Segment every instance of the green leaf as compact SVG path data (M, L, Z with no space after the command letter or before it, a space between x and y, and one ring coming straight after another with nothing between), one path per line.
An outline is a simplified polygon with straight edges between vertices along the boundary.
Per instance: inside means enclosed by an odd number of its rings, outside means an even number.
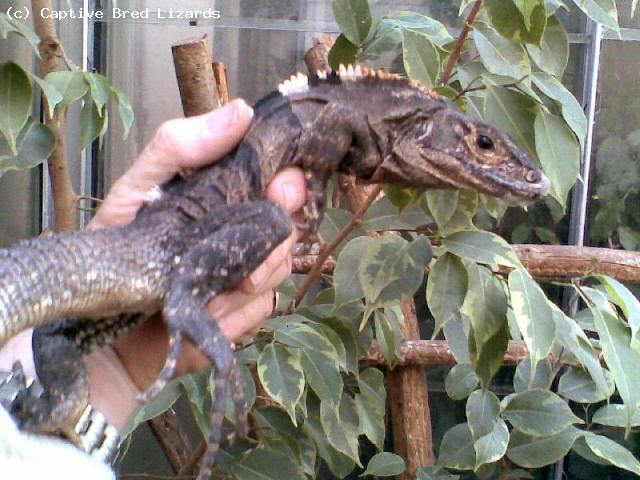
M338 367L339 359L337 352L329 340L312 328L303 324L286 324L277 329L274 336L276 340L290 347L289 351L298 356L308 384L316 393L322 402L337 407L341 397L343 384Z
M121 121L123 125L124 135L125 140L128 136L132 125L134 120L134 112L132 107L125 94L119 89L111 85L112 94L114 95L118 105L118 109Z
M459 256L478 263L493 265L493 264L517 267L520 263L516 255L508 243L500 237L492 233L484 231L462 231L451 234L442 240L442 246L448 251Z
M329 53L328 58L329 65L334 69L337 70L340 65L348 65L356 62L358 51L358 46L350 42L342 33L336 40Z
M538 285L524 269L516 269L510 273L508 279L511 296L511 303L517 324L530 353L531 363L531 376L535 378L537 364L549 355L555 334L555 326L548 300Z
M374 313L374 323L376 334L376 338L387 364L392 367L394 360L399 352L400 345L403 338L402 332L396 318L392 313L389 316L385 313L376 310Z
M372 23L371 13L368 0L332 0L332 5L335 19L339 26L343 35L352 43L356 45L362 44L367 37Z
M305 480L306 476L297 458L289 456L284 452L273 448L268 445L263 448L256 448L252 450L247 454L242 456L239 461L235 462L231 465L231 474L234 479L243 480L278 480L284 478L295 480Z
M83 72L87 83L90 89L90 96L100 114L103 115L103 110L111 94L112 88L110 83L107 78L102 75L97 73Z
M622 225L618 227L617 231L620 242L625 250L631 250L636 251L640 249L640 234L632 229L626 226Z
M356 394L354 399L359 419L359 423L358 432L366 436L380 450L384 447L385 431L385 423L386 391L384 385L384 376L380 370L373 368L368 368L359 373L358 384L360 393Z
M486 121L490 123L500 130L512 136L520 147L524 148L532 155L535 151L535 139L534 132L535 112L538 108L536 102L525 95L505 88L491 86L487 86L487 95L484 108Z
M445 337L457 363L462 364L471 364L471 357L469 351L469 340L470 326L468 320L465 318L460 317L451 320L443 326L443 333Z
M439 233L446 236L459 231L476 229L472 221L477 211L478 203L478 192L470 190L460 190L455 197L456 201L453 209L452 214L445 224L439 223Z
M405 70L411 79L420 81L426 88L433 88L437 81L441 63L438 48L433 43L427 35L410 31L405 31L403 41L403 58Z
M461 476L457 475L453 475L449 473L445 470L443 470L438 467L422 467L417 470L417 480L459 480Z
M431 17L412 11L399 11L388 17L383 17L382 22L384 26L394 28L403 33L408 31L427 35L433 43L439 47L442 47L453 40L445 25L439 21Z
M369 462L366 471L359 476L382 476L382 477L398 475L405 471L406 466L404 460L399 456L395 454L387 452L382 452L373 456Z
M284 346L274 343L267 346L261 353L258 359L257 369L261 383L270 397L283 406L288 413L294 424L296 424L295 411L295 407L302 396L305 384L303 370L299 359L288 351Z
M619 393L622 398L626 408L629 429L633 417L638 409L638 404L640 400L640 370L627 368L630 365L640 365L640 353L630 347L631 339L631 332L619 319L614 317L609 313L596 307L583 296L594 316L594 321L606 363L615 381Z
M335 291L334 310L354 301L359 300L365 296L359 276L359 266L361 261L362 253L373 243L374 239L368 236L354 238L343 248L338 257L334 271L334 287Z
M56 88L62 95L64 99L56 106L63 109L80 99L88 92L89 86L82 72L63 71L61 72L52 72L45 77L45 80Z
M625 448L609 438L589 432L585 433L585 440L587 445L595 454L616 466L634 473L640 476L640 462Z
M378 449L382 449L384 444L385 427L384 422L384 415L372 408L368 404L366 398L359 394L354 397L354 400L359 420L358 433L366 436Z
M473 368L470 364L456 364L449 372L445 381L445 389L449 397L454 400L462 400L468 397L479 385L479 380Z
M353 214L345 209L333 208L327 208L324 218L319 228L319 232L325 242L331 242L334 238L338 236L351 220ZM338 248L338 252L340 252L346 242L348 242L354 238L364 235L365 233L362 229L358 227L351 232L343 242L342 241Z
M520 466L527 468L537 468L554 463L565 456L571 448L576 439L582 436L584 432L572 426L567 428L563 431L554 435L546 436L533 436L527 435L517 430L512 431L508 449L506 454L509 459Z
M501 367L508 345L509 331L506 317L507 307L507 299L504 291L498 280L492 276L488 270L475 264L466 264L469 282L467 294L461 313L468 318L471 326L469 334L469 353L471 362L481 382L483 388L487 388L492 378Z
M431 258L431 248L427 237L421 236L410 242L396 236L389 236L378 237L367 247L362 256L359 271L359 277L368 302L377 307L399 304L406 298L414 294L422 282L424 271Z
M619 33L618 15L615 0L572 0L582 11L596 22L601 24Z
M354 400L347 395L343 395L338 408L329 405L325 402L321 402L320 409L320 420L329 442L336 450L346 455L361 466L358 451L358 436L357 436L359 421Z
M495 394L487 390L477 390L468 397L466 404L466 414L469 426L472 433L472 438L476 441L480 438L490 433L493 429L499 417L500 409L500 402Z
M483 206L487 211L492 218L499 222L502 218L506 212L506 211L509 206L505 201L499 198L483 194L479 194L479 198Z
M627 416L626 407L621 404L611 404L607 405L604 405L595 412L592 418L592 422L604 425L623 428L627 426L628 419ZM636 410L631 421L631 426L634 427L640 426L640 411Z
M21 170L34 167L45 161L52 153L56 144L56 140L52 131L47 127L36 122L30 121L23 129L17 137L17 155L12 155L10 147L2 137L0 137L0 176L9 171L14 170Z
M536 117L535 124L535 134L536 150L543 168L551 183L551 193L563 207L569 192L578 178L580 171L580 148L573 134L564 121L552 114L540 111Z
M438 466L460 470L471 470L475 468L476 458L472 434L468 423L463 423L455 426L450 429L444 434L440 447L440 455L438 461Z
M2 105L0 112L0 132L6 140L12 153L17 155L17 138L25 125L31 113L32 107L32 86L28 74L18 65L12 62L0 64L0 105Z
M485 7L492 25L502 36L514 43L523 43L540 44L541 39L546 26L547 18L544 0L485 0Z
M527 53L525 49L522 45L510 42L500 35L496 30L485 24L479 23L474 25L474 36L475 44L483 64L489 72L518 79L525 77L531 74L531 67Z
M514 377L514 388L517 394L529 389L549 389L553 380L553 368L548 358L542 359L537 365L535 372L535 377L531 378L531 358L526 358L517 365Z
M56 87L47 81L42 79L35 75L31 73L31 78L38 84L41 89L43 94L46 98L46 104L48 108L49 117L53 117L55 108L63 99L62 95L56 88Z
M8 33L15 33L24 37L31 45L36 55L40 58L39 47L40 39L36 33L33 30L23 23L8 16L4 13L0 11L0 38L5 39L7 38Z
M320 403L316 396L312 394L307 396L307 406L308 414L303 427L304 431L312 438L316 445L320 456L327 464L333 473L340 478L343 478L353 470L355 463L351 458L335 449L329 442L320 420Z
M385 185L384 189L385 195L396 208L401 212L418 202L421 198L424 192L424 189L406 188L390 185Z
M406 208L400 213L387 196L376 201L367 211L364 216L361 226L363 230L368 231L396 230L413 229L427 224L432 221L425 213L422 209L417 206Z
M211 409L211 402L210 377L212 373L212 368L206 368L197 373L184 376L178 380L184 389L190 402L192 413L200 430L204 435L208 435L210 424L210 416L208 413Z
M558 434L571 425L584 422L573 414L567 403L554 393L547 390L534 389L508 396L504 401L502 416L507 420L517 429L525 434L537 436L546 436Z
M108 111L104 110L102 114L91 99L88 93L84 99L84 105L81 112L80 126L81 126L81 143L80 148L83 149L87 147L97 138L103 135L106 130L108 123Z
M402 42L403 35L401 30L388 22L386 18L379 19L375 28L375 33L370 42L366 42L366 46L363 52L363 57L367 58L368 57L375 59L381 55L390 51L396 50L400 46Z
M558 339L567 351L571 353L578 361L581 365L585 367L598 387L599 391L606 392L610 390L604 371L600 363L599 355L595 352L584 331L577 325L575 321L568 317L558 308L552 304L552 312L556 327Z
M460 190L434 189L429 189L426 194L429 211L438 225L442 229L451 219L456 211Z
M555 15L547 18L547 25L541 40L541 46L531 45L526 46L528 53L535 63L539 67L547 73L561 79L568 62L570 53L568 36L564 27L560 22Z
M180 386L180 382L176 380L168 383L154 399L144 405L137 411L132 419L128 423L122 435L124 438L131 434L139 425L159 415L163 412L172 407L181 395L182 391Z
M426 295L429 309L435 320L434 338L446 323L453 318L458 318L460 310L467 292L468 284L467 272L460 258L447 252L439 257L432 267L428 277Z
M622 311L631 329L632 336L635 340L640 330L640 303L636 297L621 283L611 277L600 275L593 275L603 286L609 296Z
M508 446L509 438L509 431L507 425L502 419L498 418L490 432L475 441L474 446L476 453L476 465L475 470L477 471L481 466L495 462L501 459L505 454Z
M613 394L615 386L611 378L611 388L607 391L602 392L587 371L573 367L569 367L569 370L560 377L558 388L558 394L567 399L581 403L595 403L605 400Z

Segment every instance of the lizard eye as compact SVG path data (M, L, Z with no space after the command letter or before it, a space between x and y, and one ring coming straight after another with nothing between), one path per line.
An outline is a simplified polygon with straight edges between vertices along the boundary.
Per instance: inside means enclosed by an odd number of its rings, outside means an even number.
M477 139L476 143L478 147L484 150L490 150L494 148L494 144L493 140L489 137L485 135L480 135Z

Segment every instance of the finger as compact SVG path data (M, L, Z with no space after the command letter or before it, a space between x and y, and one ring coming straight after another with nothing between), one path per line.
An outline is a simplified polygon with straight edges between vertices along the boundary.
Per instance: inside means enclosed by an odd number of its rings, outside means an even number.
M302 170L295 168L286 168L277 174L268 186L266 193L266 197L270 200L284 207L290 214L302 208L306 202L306 182Z
M187 118L170 120L161 126L143 152L129 170L115 183L92 223L92 228L125 224L131 222L150 189L169 180L177 173L190 169L198 168L222 157L237 145L249 126L253 111L242 99L236 99L223 107L209 113Z

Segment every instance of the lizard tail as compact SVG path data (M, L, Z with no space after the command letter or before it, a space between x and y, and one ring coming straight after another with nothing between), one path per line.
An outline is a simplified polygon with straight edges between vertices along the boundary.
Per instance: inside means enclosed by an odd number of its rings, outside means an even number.
M16 334L25 329L39 326L70 316L80 316L90 314L89 308L102 298L116 280L108 271L114 272L113 254L95 245L109 245L107 241L97 241L95 237L111 235L108 230L79 232L32 239L20 243L14 247L0 251L0 346Z

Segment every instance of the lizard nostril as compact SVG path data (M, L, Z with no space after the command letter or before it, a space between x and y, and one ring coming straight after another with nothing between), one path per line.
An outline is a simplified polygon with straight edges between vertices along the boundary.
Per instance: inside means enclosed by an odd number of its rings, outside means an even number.
M532 183L538 182L539 181L539 177L537 173L533 170L528 170L525 174L525 178L527 182Z

